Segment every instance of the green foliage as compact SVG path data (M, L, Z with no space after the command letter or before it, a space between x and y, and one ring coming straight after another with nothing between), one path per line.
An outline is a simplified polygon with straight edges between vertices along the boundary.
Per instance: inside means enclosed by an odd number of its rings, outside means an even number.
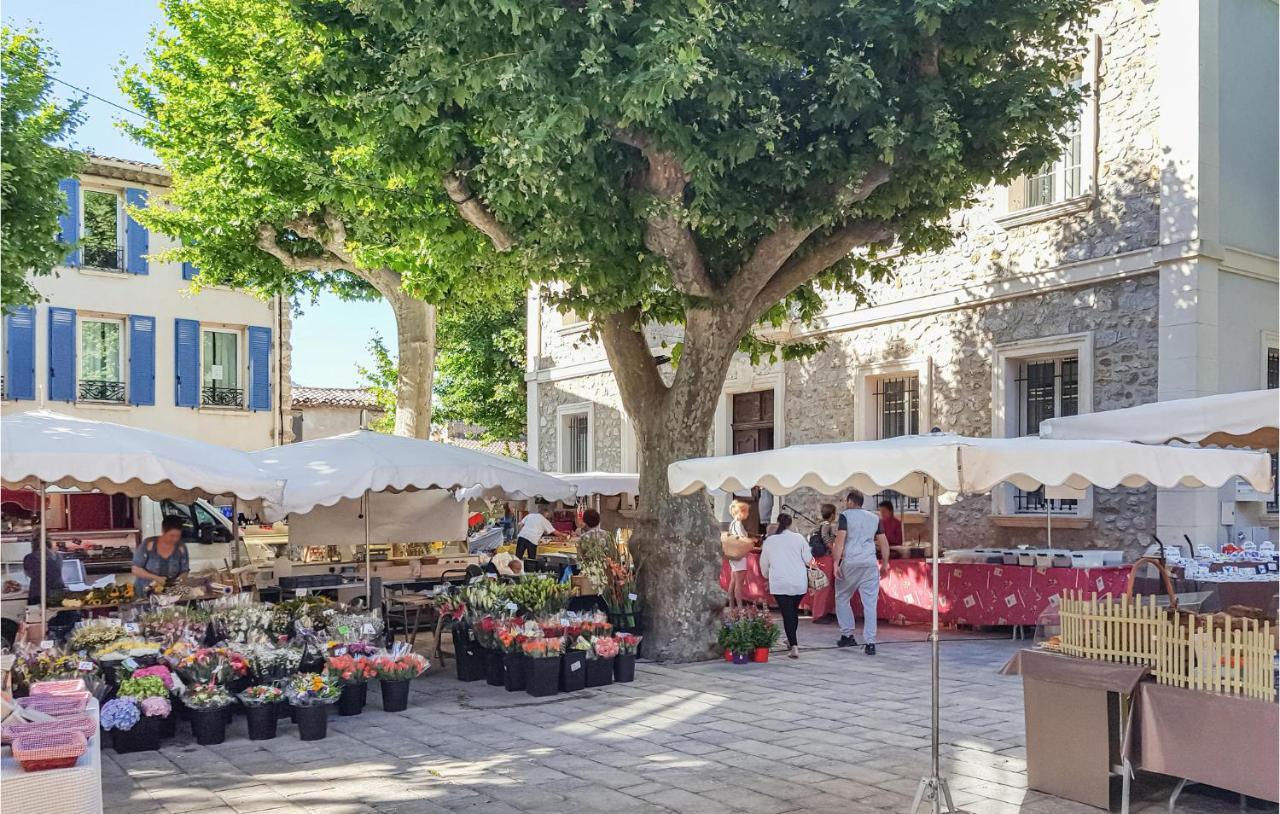
M391 355L379 334L375 332L368 345L369 351L373 358L372 367L358 366L357 370L364 382L365 387L374 397L382 412L381 416L371 421L370 428L376 431L390 434L394 431L397 404L396 391L398 376L396 361Z
M437 311L437 362L435 383L436 409L434 413L438 421L456 421L485 427L485 439L505 441L521 440L524 436L526 415L525 354L525 292L514 280L492 296L469 307L446 304Z
M59 240L59 215L65 211L67 201L59 188L60 180L77 175L82 164L81 156L57 145L67 141L82 120L80 100L61 107L52 96L50 73L58 62L33 31L17 31L6 26L0 29L0 71L3 87L0 93L0 165L2 196L0 200L0 300L5 308L36 303L40 296L27 277L48 275L73 247Z

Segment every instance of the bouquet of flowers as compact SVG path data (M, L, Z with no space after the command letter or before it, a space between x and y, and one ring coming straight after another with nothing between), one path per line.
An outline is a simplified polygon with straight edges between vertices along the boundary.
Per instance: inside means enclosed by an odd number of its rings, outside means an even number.
M483 647L490 649L495 649L497 645L496 640L499 625L493 616L486 614L475 623L474 629L477 642Z
M271 685L258 685L249 688L238 694L238 698L246 707L254 707L277 703L284 698L284 691L278 687Z
M198 649L182 658L177 665L177 671L188 681L195 684L225 684L236 678L247 674L248 666L244 658L231 650L221 647Z
M592 642L593 649L597 658L606 659L610 659L618 655L620 648L618 641L614 637L606 636L598 636Z
M322 674L296 674L287 684L284 691L285 696L292 705L299 706L325 705L335 703L341 693L340 685L330 676Z
M112 642L94 651L94 657L98 659L118 659L122 660L128 657L152 654L158 654L161 649L158 644L134 637L125 637Z
M168 697L151 696L142 698L139 704L142 714L147 717L168 717L172 711L172 703Z
M298 624L313 630L324 629L324 611L333 605L332 601L322 596L313 595L286 600L273 606L273 614L271 632L278 635L290 635Z
M196 684L190 688L183 697L184 703L192 709L203 709L222 708L232 703L232 697L228 690L214 683Z
M383 631L383 623L381 617L377 614L351 613L334 612L326 614L327 618L325 624L331 638L345 642L361 642L377 640Z
M614 635L614 639L618 646L620 654L633 655L637 653L642 637L631 633L619 632Z
M460 588L457 593L458 599L464 606L466 616L473 625L481 618L487 615L498 615L512 612L515 608L508 608L507 604L510 600L508 593L509 589L507 585L488 579L480 579Z
M526 639L522 644L523 653L528 657L537 659L550 658L559 658L564 648L564 639L559 637L551 638L536 638Z
M582 621L581 625L582 635L587 638L593 638L599 636L608 636L612 631L613 627L602 614L597 614Z
M590 656L592 652L591 640L584 636L579 636L573 640L566 637L568 650L575 650L587 652Z
M379 654L380 650L375 646L366 642L358 641L348 642L344 643L330 640L327 644L327 650L334 655L367 656L373 656Z
M147 611L139 616L140 629L144 635L157 637L167 641L188 637L198 640L203 639L209 623L210 615L207 611L194 606L175 606Z
M399 681L412 679L423 673L428 667L428 661L421 656L413 653L406 653L398 656L379 656L373 660L372 666L378 678L385 681Z
M525 637L523 625L507 624L498 628L495 635L495 643L498 648L508 653L521 653Z
M130 697L138 699L154 697L167 698L169 691L160 677L153 675L139 677L135 676L121 680L117 693L117 697Z
M90 651L95 651L119 639L124 638L126 634L124 628L114 620L87 620L79 623L72 632L68 641L69 649L75 651L81 650Z
M520 610L531 615L540 615L564 612L572 586L545 575L526 575L508 586L507 597L509 602L515 603Z
M466 604L459 599L448 593L442 593L432 598L430 604L441 618L456 622L462 619L466 611Z
M541 621L537 623L542 636L548 638L556 638L564 636L566 633L565 627L557 620L553 620Z
M221 639L234 643L260 643L270 641L273 637L271 633L275 613L271 606L242 600L248 593L232 597L217 600L212 615L212 621Z
M100 712L100 725L105 730L129 731L141 720L141 712L135 698L114 698L103 705Z
M276 646L268 644L251 644L238 647L237 652L245 661L251 674L257 679L281 679L297 671L301 663L303 652L300 647L288 646Z
M331 678L343 684L350 684L363 683L377 676L376 672L369 658L362 656L341 655L329 657L326 661L326 670Z
M164 665L153 665L155 666L142 667L133 671L130 677L131 679L154 678L158 679L163 685L166 691L172 690L174 686L174 676L168 667Z

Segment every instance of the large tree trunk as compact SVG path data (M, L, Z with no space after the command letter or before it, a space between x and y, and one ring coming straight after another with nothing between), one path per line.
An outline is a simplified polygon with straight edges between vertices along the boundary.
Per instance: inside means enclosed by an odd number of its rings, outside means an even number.
M398 372L394 434L425 439L430 437L433 378L436 348L436 313L433 305L414 298L405 292L398 291L393 295L387 297L396 319Z

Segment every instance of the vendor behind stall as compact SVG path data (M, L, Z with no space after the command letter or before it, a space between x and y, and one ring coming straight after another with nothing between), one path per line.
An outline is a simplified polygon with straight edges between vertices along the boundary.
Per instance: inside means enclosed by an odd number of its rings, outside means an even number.
M543 536L552 536L558 539L568 539L568 535L556 529L550 521L549 516L551 509L550 504L539 503L535 511L528 514L520 523L515 550L516 556L522 559L536 559L537 555L538 545Z
M183 518L171 515L163 518L160 536L148 538L134 551L132 572L135 577L135 594L140 597L158 581L157 588L187 573L190 569L187 547L181 538L184 525Z

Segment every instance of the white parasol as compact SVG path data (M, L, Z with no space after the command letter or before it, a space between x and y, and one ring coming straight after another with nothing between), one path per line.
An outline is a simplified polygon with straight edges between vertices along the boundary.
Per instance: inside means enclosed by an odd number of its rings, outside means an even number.
M1180 441L1208 446L1232 446L1276 450L1280 433L1280 390L1260 390L1150 403L1138 406L1046 420L1039 427L1040 437L1056 440L1097 439L1123 440L1152 444Z

